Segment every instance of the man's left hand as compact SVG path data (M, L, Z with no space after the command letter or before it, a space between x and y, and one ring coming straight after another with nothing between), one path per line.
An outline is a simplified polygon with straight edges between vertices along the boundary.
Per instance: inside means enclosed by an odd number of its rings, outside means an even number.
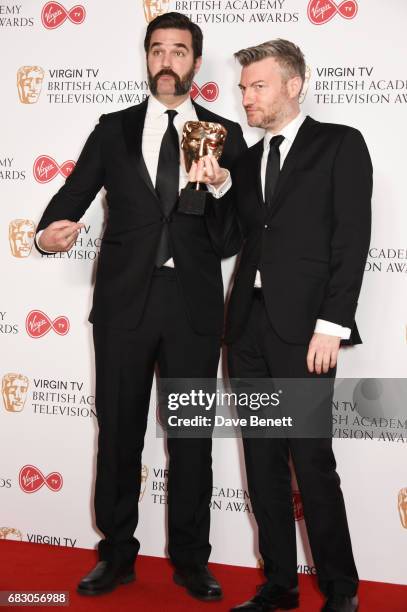
M211 155L206 155L197 162L193 162L189 174L189 181L194 182L198 182L212 185L215 189L219 189L225 182L229 175L228 170L220 167L215 157Z
M334 368L337 364L337 360L340 344L340 337L315 332L310 342L307 357L307 364L309 372L319 374L328 372L330 368Z

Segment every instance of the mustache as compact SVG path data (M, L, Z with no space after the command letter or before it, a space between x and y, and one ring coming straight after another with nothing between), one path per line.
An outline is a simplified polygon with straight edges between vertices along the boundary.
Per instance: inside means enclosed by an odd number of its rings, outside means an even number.
M164 68L157 73L157 74L152 77L152 81L156 83L161 76L170 76L174 78L176 85L181 82L181 80L179 76L173 71L169 68Z
M175 91L175 95L183 95L187 93L190 89L195 73L193 66L190 71L182 77L181 77L170 68L169 67L163 68L153 76L147 66L147 71L150 91L153 95L157 95L159 77L164 76L170 76L174 78Z

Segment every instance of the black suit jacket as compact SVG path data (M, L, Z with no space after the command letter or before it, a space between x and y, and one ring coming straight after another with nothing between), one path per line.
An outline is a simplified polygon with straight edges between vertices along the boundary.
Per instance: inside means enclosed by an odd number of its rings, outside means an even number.
M45 228L53 221L64 219L79 221L101 187L105 187L107 194L108 217L98 262L92 310L89 319L93 323L119 328L136 328L140 321L154 269L156 253L163 223L167 222L177 278L180 284L191 323L196 332L204 335L221 334L223 326L223 287L220 262L222 257L233 255L239 249L239 237L232 222L231 209L233 205L231 192L217 201L209 193L205 217L179 213L175 210L168 218L164 216L142 155L142 136L147 107L147 100L139 105L100 117L99 123L89 137L73 171L64 185L51 200L40 221L37 231ZM194 104L199 120L220 122L227 128L228 134L220 164L230 170L236 158L247 148L239 125Z
M307 117L300 128L283 165L270 209L264 205L261 186L260 167L263 150L263 139L246 151L238 161L233 172L234 191L243 242L239 268L235 279L228 310L226 338L231 343L241 334L248 318L256 270L260 269L265 303L270 322L282 339L289 343L307 344L312 336L316 321L320 318L352 329L351 343L361 342L354 321L370 238L372 178L372 166L367 148L360 132L347 126L321 123Z

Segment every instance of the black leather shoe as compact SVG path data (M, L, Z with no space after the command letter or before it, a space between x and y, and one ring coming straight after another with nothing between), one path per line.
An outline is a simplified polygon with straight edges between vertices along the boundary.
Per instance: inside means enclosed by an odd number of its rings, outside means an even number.
M208 569L207 566L199 566L201 567L189 568L176 568L173 576L175 584L185 587L189 594L197 599L205 601L217 601L222 599L223 595L220 585Z
M359 601L357 596L352 597L344 595L337 594L329 597L328 598L323 608L322 607L322 612L357 612L358 608Z
M288 589L275 585L270 585L266 583L259 588L257 594L251 599L238 606L231 608L231 612L268 612L276 610L287 610L299 608L299 595L298 588Z
M126 566L117 566L108 561L99 561L92 571L81 580L77 588L77 592L82 595L91 595L89 596L99 595L113 591L118 585L128 583L135 580L134 565Z

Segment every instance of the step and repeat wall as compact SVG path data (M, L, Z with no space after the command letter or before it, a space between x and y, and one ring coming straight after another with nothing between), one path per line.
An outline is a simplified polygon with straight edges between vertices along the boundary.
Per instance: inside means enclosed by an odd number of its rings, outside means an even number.
M407 265L405 164L407 77L405 68L407 4L401 0L167 0L119 0L113 4L99 0L81 0L79 5L23 0L19 3L0 0L0 49L2 60L0 167L0 248L2 289L0 299L0 376L2 395L0 402L0 538L92 549L98 540L92 508L97 432L95 413L93 352L88 314L106 210L104 191L99 193L83 218L84 226L72 251L43 258L33 247L34 231L47 203L74 167L82 145L100 115L142 102L148 94L143 43L147 22L161 13L174 10L187 14L204 31L204 59L192 91L193 99L218 113L241 123L249 145L257 141L262 133L247 127L237 85L240 73L232 55L238 49L279 37L297 42L307 58L307 80L302 95L302 110L317 120L347 124L358 128L366 139L374 164L373 234L356 318L365 344L340 352L339 377L406 377L406 279ZM407 584L405 557L407 542L407 488L405 423L399 419L380 438L372 440L352 426L355 406L349 401L336 425L335 449L347 507L357 566L363 579ZM214 482L212 502L212 561L253 567L261 563L239 439L214 440ZM164 440L156 437L156 400L153 392L143 462L140 521L137 533L143 554L165 556L165 534L167 463ZM300 495L293 484L293 498L298 531L298 572L315 573L308 545ZM225 289L229 282L234 263L233 259L223 262Z

